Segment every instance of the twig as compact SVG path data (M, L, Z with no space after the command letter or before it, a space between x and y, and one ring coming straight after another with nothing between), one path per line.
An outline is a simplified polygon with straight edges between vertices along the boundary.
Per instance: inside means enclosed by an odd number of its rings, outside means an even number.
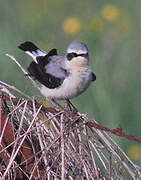
M0 84L6 86L11 89L19 93L29 99L31 99L31 97L27 95L18 89L14 86L8 84L2 81L0 81Z
M19 108L23 103L24 105L24 101L22 102L21 103L21 104L17 106L14 110L7 115L3 128L0 136L0 145L5 131L6 126L11 115L12 114L14 114L12 113L18 109L16 108Z
M25 101L24 107L20 121L19 128L18 127L17 137L21 136L20 135L21 129L23 124L24 116L24 115L26 111L27 101ZM18 140L18 138L16 138L14 142L15 142L13 148L13 150L11 154L11 160L14 155L17 148ZM24 102L24 101L23 100L23 102Z
M23 72L26 76L28 73L27 72L20 64L13 55L7 54L5 55L7 56L13 60ZM34 87L38 89L40 92L40 88L30 76L27 76L32 83Z
M10 96L10 98L16 98L4 85L0 85L0 91L4 92Z
M62 161L61 170L61 180L64 180L65 178L65 155L64 157L65 153L64 138L64 124L63 126L64 123L63 118L64 120L63 115L62 113L61 118L61 129L60 127L61 133L61 157Z
M113 179L112 178L112 153L110 153L109 160L109 180Z
M9 163L5 172L3 176L3 180L4 179L8 172L13 163L14 160L17 155L17 154L19 151L19 150L21 147L26 137L26 134L21 141L13 157L11 157ZM36 115L31 122L30 126L28 127L27 132L28 134L28 132L31 128L36 118L42 107L42 105L41 105L36 114Z

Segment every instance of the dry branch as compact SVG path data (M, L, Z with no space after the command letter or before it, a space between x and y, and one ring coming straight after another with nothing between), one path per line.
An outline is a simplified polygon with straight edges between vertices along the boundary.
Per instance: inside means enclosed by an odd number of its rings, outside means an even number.
M96 121L88 119L87 116L80 113L76 113L68 114L67 112L58 110L58 109L46 107L37 102L33 99L29 100L20 99L16 98L12 98L8 95L2 94L0 99L1 105L1 126L0 137L1 141L0 152L0 156L1 178L8 178L10 174L13 178L37 179L35 178L54 179L52 178L61 179L115 179L120 179L121 176L126 177L130 177L133 179L140 179L141 168L133 163L121 149L107 133L107 128L99 125ZM111 134L114 130L108 130Z

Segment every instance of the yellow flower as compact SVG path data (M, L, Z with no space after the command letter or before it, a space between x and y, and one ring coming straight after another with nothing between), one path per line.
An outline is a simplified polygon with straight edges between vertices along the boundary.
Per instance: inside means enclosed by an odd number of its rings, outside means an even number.
M99 17L94 17L90 24L90 28L97 32L102 32L104 28L104 24L101 18Z
M103 8L102 13L103 17L107 20L109 21L113 21L117 19L119 15L119 10L116 6L112 5L107 5Z
M137 160L141 158L141 146L137 145L133 145L129 147L127 151L127 153L131 159L132 158L133 160Z
M74 17L71 17L69 18L64 21L63 28L64 32L66 32L68 34L73 35L77 34L80 30L81 25L80 24L79 20L78 19Z

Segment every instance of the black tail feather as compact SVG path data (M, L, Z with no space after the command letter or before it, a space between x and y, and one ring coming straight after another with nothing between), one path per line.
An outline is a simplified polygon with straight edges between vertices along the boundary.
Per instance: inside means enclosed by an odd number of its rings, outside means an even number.
M29 41L27 41L23 43L18 46L18 48L24 51L30 51L28 52L37 51L35 50L39 49L36 45Z

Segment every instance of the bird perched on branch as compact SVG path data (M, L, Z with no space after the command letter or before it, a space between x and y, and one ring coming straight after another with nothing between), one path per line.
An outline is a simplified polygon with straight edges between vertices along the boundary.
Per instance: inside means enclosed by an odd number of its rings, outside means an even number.
M79 95L87 89L91 83L92 82L96 80L96 77L91 68L89 65L88 49L86 45L84 43L80 42L72 42L68 47L65 55L61 56L57 55L57 50L55 49L50 50L48 53L40 49L34 44L28 41L21 44L18 47L33 58L35 60L30 63L30 64L28 68L29 75L33 77L37 80L42 84L41 89L41 93L47 98L53 100L68 100L74 98L74 97Z

